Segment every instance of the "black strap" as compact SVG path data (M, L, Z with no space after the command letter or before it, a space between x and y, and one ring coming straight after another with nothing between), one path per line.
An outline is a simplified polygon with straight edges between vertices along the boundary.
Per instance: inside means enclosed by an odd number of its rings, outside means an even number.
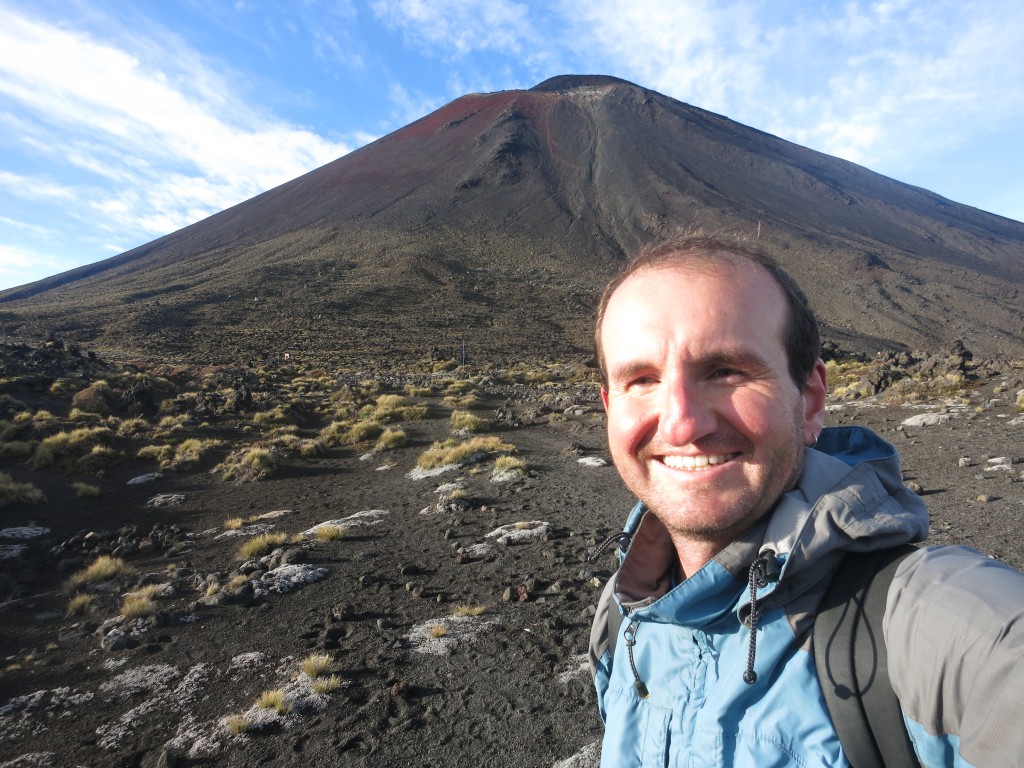
M896 696L890 684L882 625L889 585L901 560L916 549L911 544L873 552L847 554L836 568L817 615L813 638L815 662L828 709L847 758L853 768L898 768L919 766Z

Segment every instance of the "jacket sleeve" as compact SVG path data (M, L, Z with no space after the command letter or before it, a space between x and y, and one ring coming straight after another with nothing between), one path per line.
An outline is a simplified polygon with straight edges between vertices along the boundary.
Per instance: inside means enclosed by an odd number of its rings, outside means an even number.
M898 570L890 588L883 628L888 653L890 677L919 755L924 765L1010 766L1018 764L1024 752L1024 638L1024 575L967 547L925 548L907 558Z

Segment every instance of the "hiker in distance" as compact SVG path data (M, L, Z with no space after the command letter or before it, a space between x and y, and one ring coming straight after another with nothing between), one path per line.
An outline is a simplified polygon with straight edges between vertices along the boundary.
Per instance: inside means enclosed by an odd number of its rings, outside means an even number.
M604 591L592 629L590 654L604 730L602 766L890 766L1024 766L1024 575L965 547L899 548L927 537L929 516L921 500L904 486L895 448L861 427L823 428L827 385L816 320L801 289L770 259L743 243L690 235L644 248L605 290L595 330L610 451L624 483L640 499L618 538L620 565ZM862 611L860 635L825 624L825 604L843 619ZM882 584L869 599L851 596L873 577ZM832 707L852 704L860 717L829 714ZM891 561L884 578L874 573Z

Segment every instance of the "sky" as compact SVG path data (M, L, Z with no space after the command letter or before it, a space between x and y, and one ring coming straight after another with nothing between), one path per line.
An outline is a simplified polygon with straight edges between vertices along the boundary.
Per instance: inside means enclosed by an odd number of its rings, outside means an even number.
M272 188L391 132L467 93L527 88L558 74L611 74L809 148L842 158L964 204L1024 221L1024 5L1010 0L848 0L202 0L0 0L0 289L21 285L132 249Z

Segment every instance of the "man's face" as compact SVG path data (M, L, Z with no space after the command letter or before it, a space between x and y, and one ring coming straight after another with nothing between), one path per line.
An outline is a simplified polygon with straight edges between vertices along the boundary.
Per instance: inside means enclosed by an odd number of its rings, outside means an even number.
M804 444L812 441L822 427L825 389L824 366L819 362L802 391L790 378L783 336L786 307L783 292L764 268L741 260L738 265L698 265L694 268L667 267L642 270L626 280L611 296L602 322L602 345L609 385L601 392L607 414L609 446L616 466L627 486L662 520L675 540L714 542L722 547L773 507L778 497L794 484L801 470Z

